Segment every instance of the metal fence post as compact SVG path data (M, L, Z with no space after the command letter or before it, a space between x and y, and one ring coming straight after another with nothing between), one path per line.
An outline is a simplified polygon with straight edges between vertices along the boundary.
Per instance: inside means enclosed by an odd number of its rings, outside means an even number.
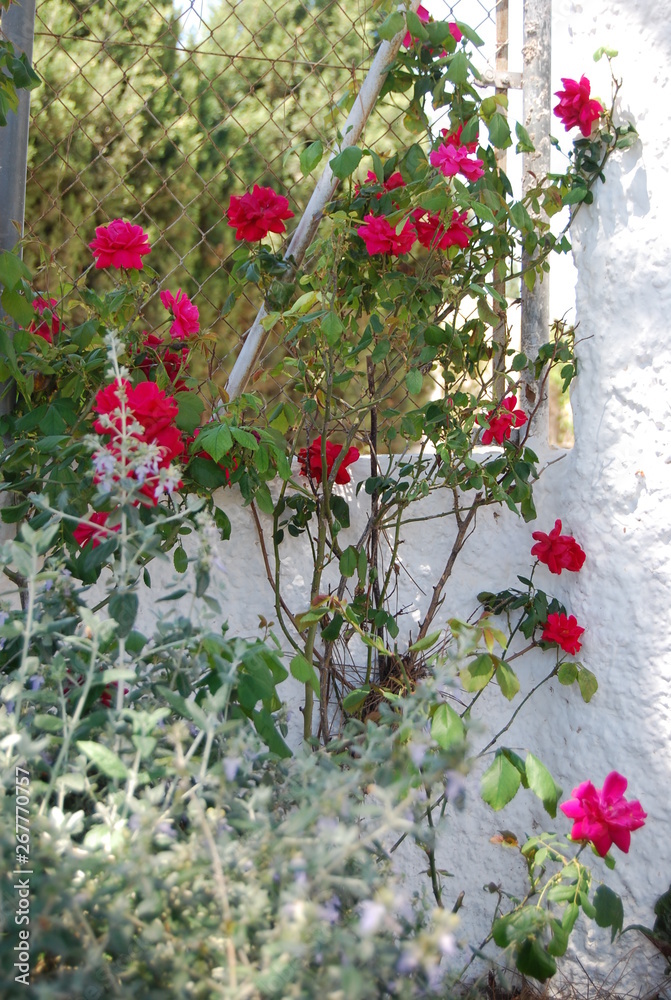
M12 251L23 235L27 165L30 101L30 91L20 90L18 111L8 113L6 126L0 130L0 251ZM21 3L12 3L8 10L2 10L0 17L0 33L19 51L24 51L32 64L36 0L21 0ZM4 393L0 385L0 416L11 413L14 407L15 397L14 388L11 384ZM15 528L0 521L0 539L13 537ZM12 494L3 491L0 495L0 508L13 502Z
M523 193L527 194L550 169L550 134L551 112L550 104L551 48L551 0L524 0L523 85L523 116L525 125L536 150L523 156ZM539 349L549 338L549 277L546 273L542 282L537 278L533 289L529 290L523 280L521 290L521 349L529 358L535 359ZM549 435L549 411L546 393L535 416L535 436L541 443L547 443ZM522 380L522 403L527 412L534 410L538 403L538 385L528 373ZM522 265L523 271L532 264L534 257L523 252Z
M7 114L7 124L2 131L0 142L0 250L12 250L23 234L27 161L30 105L30 93L22 89L19 93L19 106L17 112ZM28 58L32 62L35 15L35 0L21 0L21 3L12 3L7 11L3 10L0 17L0 29L3 36L14 45L15 49L25 52Z

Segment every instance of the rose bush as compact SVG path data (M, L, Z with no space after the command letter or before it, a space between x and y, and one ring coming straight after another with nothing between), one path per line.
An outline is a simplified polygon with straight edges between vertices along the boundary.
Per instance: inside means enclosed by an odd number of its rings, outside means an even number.
M530 287L546 273L549 254L570 249L566 234L555 235L540 212L588 201L606 158L636 135L592 102L582 83L563 100L562 121L582 127L569 167L516 201L496 153L513 142L499 96L481 99L470 75L467 47L480 41L468 26L394 11L379 26L381 37L407 31L411 40L388 72L386 94L409 94L406 122L422 138L383 159L376 150L349 146L329 159L340 186L300 268L277 248L292 213L287 196L261 185L232 198L226 216L239 244L231 266L229 299L245 295L265 306L263 324L286 349L255 373L254 389L231 400L214 379L191 373L209 348L197 307L183 288L158 293L169 318L152 330L143 315L159 276L148 262L149 236L122 218L96 228L91 265L108 272L110 290L74 289L40 309L28 270L16 259L0 259L3 305L23 329L0 329L0 378L14 380L18 404L3 423L2 489L13 497L2 518L21 525L18 539L1 549L4 574L18 587L23 607L6 608L0 629L3 687L0 729L8 774L22 753L39 774L40 864L65 902L63 927L49 939L52 895L39 915L45 982L85 990L96 954L103 972L125 955L115 986L131 995L279 996L289 983L310 997L338 989L362 997L446 995L445 967L456 946L450 910L457 908L436 857L436 827L461 804L469 770L482 765L481 797L496 812L525 788L554 819L562 792L536 753L521 756L501 741L521 709L540 687L555 679L590 701L598 688L594 673L574 660L584 629L562 604L532 582L539 563L555 574L581 571L587 555L558 519L550 532L533 532L535 564L521 589L479 594L482 610L466 625L443 610L446 584L482 510L503 505L531 522L539 460L532 447L535 411L517 405L522 372L544 386L554 365L568 384L575 373L571 334L559 323L534 359L512 345L503 287L520 276ZM532 886L526 898L500 893L490 937L523 974L544 980L553 974L579 914L620 930L572 843L545 833L518 845ZM168 554L177 578L155 604L189 598L222 615L210 592L213 541L231 533L222 486L237 490L251 510L278 620L261 622L265 641L242 640L175 613L146 635L138 615L140 581L151 587L153 559L164 579ZM397 606L396 586L408 524L423 518L422 500L441 496L452 547L411 634ZM622 779L610 777L600 794L581 784L566 807L576 841L618 845L645 817L638 803L624 803ZM387 859L406 838L420 854L433 899L394 909L399 893ZM307 602L290 606L282 547L286 536L304 536L312 563ZM315 754L292 758L277 686L290 675L303 686L302 738ZM356 538L350 529L351 465L365 453L370 470L355 488L368 504L365 528ZM514 662L532 651L552 666L533 687ZM485 708L494 691L515 706L503 728L492 727ZM271 408L256 387L267 375L286 391ZM428 96L450 125L439 129L428 117ZM83 589L96 582L102 591L92 612ZM536 256L522 274L521 248ZM485 730L487 743L476 751L473 735ZM518 124L519 149L532 142Z

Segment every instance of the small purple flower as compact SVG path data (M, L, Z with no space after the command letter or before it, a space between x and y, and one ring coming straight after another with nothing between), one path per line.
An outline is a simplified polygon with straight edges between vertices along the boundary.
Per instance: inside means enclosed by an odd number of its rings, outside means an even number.
M359 931L361 935L366 936L374 934L380 927L386 915L386 909L384 905L378 902L371 900L365 900L359 906L360 917L359 924Z

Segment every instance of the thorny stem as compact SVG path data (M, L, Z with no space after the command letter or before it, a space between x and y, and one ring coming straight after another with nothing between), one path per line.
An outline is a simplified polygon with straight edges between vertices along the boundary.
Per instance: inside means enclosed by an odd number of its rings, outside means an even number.
M557 674L559 665L557 663L552 671L532 688L526 695L513 713L507 724L498 731L481 751L475 756L478 758L484 755L512 725L520 711L536 691L555 676Z
M442 895L442 890L436 866L434 840L432 834L432 841L430 846L425 847L425 851L428 861L433 893L437 904L442 910L443 906ZM426 813L428 824L432 831L435 830L432 813L432 807L429 802ZM427 788L427 798L431 797Z
M92 683L99 650L98 639L94 636L92 641L88 669L76 707L69 725L65 727L63 741L57 758L52 768L49 785L43 798L38 815L43 815L48 804L59 773L62 762L66 759L69 750L73 735L77 728L85 706Z
M454 510L458 526L458 531L446 564L440 577L434 588L428 610L420 626L415 642L425 637L432 622L443 600L442 592L451 574L456 560L468 537L469 529L482 502L482 494L477 494L475 501L465 517L461 517L459 508L457 492L454 490Z

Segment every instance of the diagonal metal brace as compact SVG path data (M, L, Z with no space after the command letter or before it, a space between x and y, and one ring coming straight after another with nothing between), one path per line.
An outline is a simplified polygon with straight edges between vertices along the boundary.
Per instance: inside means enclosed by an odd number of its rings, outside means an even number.
M345 149L356 144L374 107L388 72L398 52L406 32L405 26L391 41L382 41L343 128L343 139L330 159ZM284 255L285 259L293 258L295 268L299 266L318 228L325 207L332 199L339 181L333 174L329 161L314 189L307 206L294 232ZM245 336L245 340L231 372L226 387L229 399L234 399L243 392L247 382L256 368L270 331L263 328L263 320L268 314L263 304ZM416 13L420 0L411 0L409 6L402 5L398 8L403 12L408 9Z

